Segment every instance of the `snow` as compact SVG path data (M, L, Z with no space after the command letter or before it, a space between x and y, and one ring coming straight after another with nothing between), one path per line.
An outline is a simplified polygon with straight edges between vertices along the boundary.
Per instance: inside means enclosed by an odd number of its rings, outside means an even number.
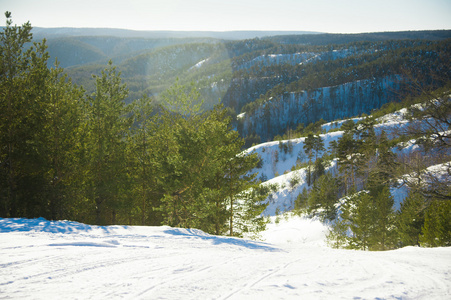
M279 212L283 212L290 211L294 209L294 204L297 197L302 191L304 188L308 188L307 184L306 179L307 174L305 169L293 171L288 173L274 178L263 183L265 185L277 185L277 191L271 193L269 197L265 201L269 204L262 215L269 216L275 216ZM299 180L298 184L292 187L290 183L295 177Z
M253 170L253 172L258 173L258 177L264 175L268 180L273 178L277 175L285 174L291 171L291 169L298 162L304 163L308 162L308 158L305 153L303 148L304 146L305 137L302 137L289 140L275 141L259 144L246 150L247 153L258 153L263 163L262 168ZM319 136L323 139L325 150L329 147L330 142L337 141L342 136L343 132L341 131L331 132L331 133L322 134ZM292 148L291 152L289 151L285 152L280 146L281 143L287 145L290 141ZM278 159L274 159L277 155Z
M427 249L411 247L385 252L370 252L330 249L323 242L328 228L319 221L296 216L272 217L267 230L262 235L266 242L210 235L198 230L165 227L123 226L93 226L67 221L49 221L42 219L0 219L0 298L13 299L182 299L448 299L451 295L451 248L435 248Z
M269 197L265 201L269 204L262 215L267 216L275 216L279 213L287 212L293 210L295 207L295 201L300 193L301 194L304 188L308 190L312 187L307 184L307 168L303 168L298 170L292 171L280 176L274 178L263 183L265 185L277 185L277 191L271 193ZM337 161L335 158L326 169L326 172L330 172L334 173L338 172L337 167Z
M196 69L199 69L203 64L209 60L209 58L202 60L197 63L188 70Z

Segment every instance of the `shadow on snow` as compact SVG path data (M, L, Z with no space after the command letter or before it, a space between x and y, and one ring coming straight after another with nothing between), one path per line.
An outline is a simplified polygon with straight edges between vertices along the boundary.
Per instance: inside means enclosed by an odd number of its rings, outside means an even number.
M67 234L92 231L94 229L101 229L106 233L110 233L110 229L106 226L95 226L84 224L78 222L72 221L49 221L43 218L30 219L20 218L0 218L0 232L24 232L35 231L55 233L62 233Z
M210 241L214 245L226 244L243 247L250 249L254 249L267 251L274 252L281 251L281 250L267 243L248 240L234 237L217 236L208 234L200 230L196 229L175 228L171 228L164 231L164 233L177 236L182 236L191 238L195 238L207 241Z

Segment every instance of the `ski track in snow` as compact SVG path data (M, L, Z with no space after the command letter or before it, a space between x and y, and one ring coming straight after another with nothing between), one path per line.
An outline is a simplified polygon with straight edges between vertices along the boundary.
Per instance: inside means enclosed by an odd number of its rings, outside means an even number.
M449 299L451 295L451 248L438 248L428 249L413 247L384 252L369 252L331 249L324 245L324 238L327 227L318 221L296 217L272 222L262 236L266 242L209 235L198 230L165 227L115 226L91 226L68 221L50 222L43 219L0 219L0 299L239 299Z

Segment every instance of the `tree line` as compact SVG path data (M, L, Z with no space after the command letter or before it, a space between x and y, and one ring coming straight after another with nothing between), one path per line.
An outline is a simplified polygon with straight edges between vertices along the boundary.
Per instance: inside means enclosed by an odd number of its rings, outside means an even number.
M127 104L128 90L111 60L100 75L92 76L96 90L90 95L81 87L73 84L56 62L53 68L47 68L49 56L45 42L32 42L31 26L29 22L20 26L12 25L11 13L6 12L7 23L0 35L0 217L43 217L49 219L69 219L94 224L116 224L165 225L185 227L195 227L210 233L240 236L245 232L255 233L263 229L266 223L260 215L265 208L260 202L265 196L254 176L248 173L259 162L255 154L241 154L243 141L232 127L226 110L220 105L209 111L201 111L198 91L195 86L183 86L177 82L162 95L162 105L154 105L147 95Z

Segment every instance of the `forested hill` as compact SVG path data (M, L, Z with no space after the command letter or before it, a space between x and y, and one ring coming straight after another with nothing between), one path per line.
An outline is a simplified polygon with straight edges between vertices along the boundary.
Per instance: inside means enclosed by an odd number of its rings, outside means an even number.
M422 84L440 85L436 78L450 78L451 30L391 32L351 34L292 34L264 36L275 32L233 32L226 34L188 33L181 35L171 32L160 32L148 37L141 32L97 30L87 31L91 36L81 36L76 29L49 30L48 50L51 57L48 61L49 65L53 64L56 58L75 83L81 85L90 93L94 91L94 82L90 79L92 74L99 75L110 59L118 68L129 90L128 102L140 98L144 94L155 97L158 104L160 94L176 82L186 85L194 82L202 95L205 110L221 102L227 107L232 115L246 112L236 125L242 136L253 136L262 141L269 140L291 128L317 121L322 118L328 121L370 112L388 102L398 101L406 96L405 81L407 77ZM46 31L37 30L37 36L41 37ZM238 39L255 35L262 38ZM143 36L132 36L139 33Z

